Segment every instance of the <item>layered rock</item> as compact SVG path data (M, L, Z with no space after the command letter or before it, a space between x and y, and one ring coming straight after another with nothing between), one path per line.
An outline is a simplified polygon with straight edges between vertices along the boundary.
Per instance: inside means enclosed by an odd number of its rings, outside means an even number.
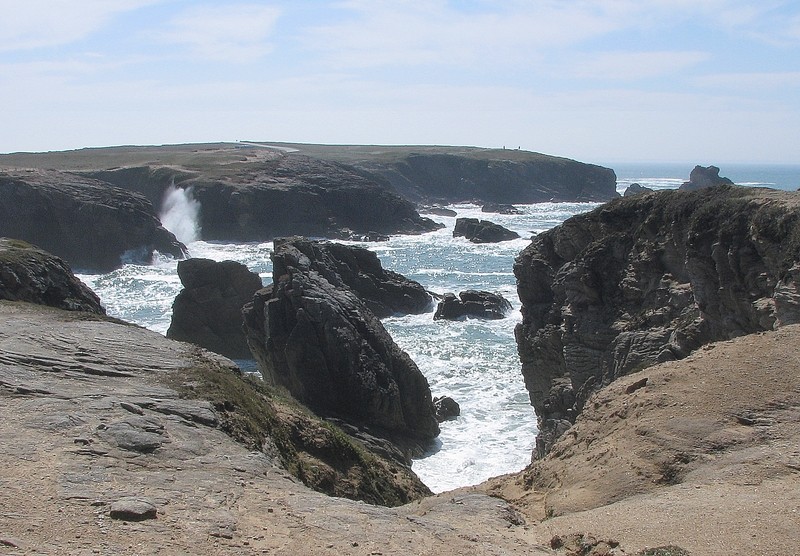
M248 359L252 358L243 330L242 307L252 300L254 293L263 287L260 277L242 264L234 261L217 262L209 259L191 258L178 263L177 271L184 288L174 300L171 324L166 334L168 338L194 343L217 353L236 359Z
M537 455L546 454L555 439L573 423L589 395L605 383L658 362L682 358L705 343L800 321L800 215L798 198L790 193L724 186L692 192L666 191L614 201L589 213L568 219L564 224L537 236L516 260L514 268L524 321L515 329L526 385L540 422Z
M148 263L154 251L180 258L184 256L184 248L172 234L162 227L150 202L141 195L114 187L104 182L64 172L37 170L19 170L0 173L0 235L28 241L65 260L74 268L108 271L121 266L123 258Z
M472 290L468 290L459 293L458 297L451 293L446 293L438 304L433 320L455 320L466 317L471 317L496 320L504 318L512 308L510 302L501 295L490 292Z
M97 295L74 275L69 267L63 260L20 240L0 238L0 299L12 301L22 301L49 306L72 311L81 311L99 314L106 314Z
M472 243L494 243L516 239L520 237L517 233L506 228L498 224L485 220L481 220L474 218L457 218L453 233L453 237L464 237Z
M413 448L423 445L439 433L428 383L411 358L396 345L375 315L335 269L328 265L331 253L341 250L343 246L327 245L296 238L276 242L273 254L273 284L259 291L244 310L248 342L266 381L286 388L297 399L321 415L337 417ZM354 260L367 255L361 250L354 250Z
M719 176L720 168L713 166L703 167L697 164L690 173L690 177L689 181L682 184L679 189L684 190L694 190L722 185L734 185L732 181L728 178Z

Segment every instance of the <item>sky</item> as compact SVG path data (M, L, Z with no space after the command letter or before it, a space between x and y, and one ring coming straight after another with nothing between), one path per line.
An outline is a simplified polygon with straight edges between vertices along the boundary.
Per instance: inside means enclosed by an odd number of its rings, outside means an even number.
M787 163L800 163L800 0L423 0L318 0L215 1L187 0L0 0L0 152L61 150L95 146L230 141L274 141L340 144L424 144L519 148L591 162Z

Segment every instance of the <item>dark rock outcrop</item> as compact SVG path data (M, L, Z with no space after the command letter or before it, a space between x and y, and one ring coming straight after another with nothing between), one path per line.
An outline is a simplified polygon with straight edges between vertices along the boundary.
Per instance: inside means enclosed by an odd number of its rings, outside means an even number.
M493 243L517 239L521 236L516 233L498 224L485 220L480 220L473 218L457 218L453 233L453 237L464 237L474 243Z
M445 294L440 302L434 315L434 320L455 320L465 317L473 317L487 319L503 319L511 309L511 303L501 295L489 292L472 290L460 292L458 297L451 293Z
M633 183L626 189L624 193L624 197L630 197L635 195L639 195L647 193L653 192L653 188L645 187L638 183Z
M439 229L441 225L419 215L413 204L390 191L374 178L337 163L261 148L241 148L242 156L252 152L253 158L222 165L214 164L216 153L207 154L205 163L201 153L193 160L187 160L180 169L153 166L97 171L89 174L119 186L142 192L159 205L166 189L173 183L183 189L191 188L193 197L201 204L200 221L202 240L261 241L292 235L346 239L366 237L370 240L380 240L391 233L417 234Z
M454 399L448 396L441 396L433 399L437 419L440 423L445 421L454 419L460 415L460 406Z
M526 385L540 422L537 455L546 454L555 439L573 422L591 393L617 378L658 362L682 358L705 343L800 322L800 199L792 193L722 186L693 192L666 191L614 201L584 215L573 217L554 229L538 235L518 257L514 267L524 318L515 333Z
M526 204L551 201L603 201L616 198L616 176L613 170L564 158L518 150L459 147L351 147L346 150L340 147L313 145L291 145L310 155L343 162L384 180L403 197L418 203L493 202L509 204Z
M12 301L22 301L74 311L82 311L104 315L105 311L97 295L74 275L69 267L63 260L20 240L0 238L0 299Z
M297 399L321 415L339 418L392 440L411 450L422 446L436 436L439 430L427 381L409 356L395 344L376 316L340 276L320 263L327 262L324 249L342 249L346 246L324 245L301 239L276 241L273 254L273 284L259 291L244 309L245 323L250 347L267 382L284 387Z
M173 304L172 322L166 334L168 338L194 343L212 351L234 359L248 359L252 358L242 327L243 323L241 312L243 306L252 300L254 293L263 287L260 277L242 264L234 261L217 262L209 259L191 258L178 263L177 271L184 288L178 295Z
M510 215L518 215L523 213L518 209L512 205L508 204L494 203L486 203L481 207L481 212L486 213L490 213Z
M704 167L696 165L691 172L689 181L682 184L679 189L684 190L694 190L723 185L734 185L732 181L728 178L719 176L720 169L715 166Z
M121 266L123 255L138 261L149 262L154 250L179 258L185 255L184 248L173 235L161 226L150 202L141 195L114 187L104 182L64 172L37 170L0 172L0 235L28 241L65 260L74 268L108 271Z

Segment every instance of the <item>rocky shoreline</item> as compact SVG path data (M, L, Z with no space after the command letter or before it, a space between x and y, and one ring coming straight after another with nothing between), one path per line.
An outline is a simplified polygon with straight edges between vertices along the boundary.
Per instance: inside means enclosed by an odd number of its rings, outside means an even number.
M18 239L0 241L0 465L0 549L3 553L108 554L138 551L143 553L462 554L779 554L800 541L796 526L800 475L800 358L794 353L800 334L800 294L795 280L800 261L800 204L796 194L721 185L695 190L647 193L615 200L535 237L514 264L524 317L516 332L524 378L540 422L536 459L524 472L433 497L408 466L408 454L438 434L437 414L427 381L381 326L378 316L428 310L432 301L423 287L383 269L370 252L296 237L275 241L272 285L222 301L238 287L213 285L198 274L217 273L224 265L200 261L185 265L187 297L220 315L252 294L244 313L248 342L267 380L248 379L225 357L105 316L96 296L76 280L64 261ZM162 157L128 169L92 169L73 157L69 174L37 169L22 187L15 169L1 183L18 193L34 181L50 192L65 179L71 192L97 189L127 199L121 205L159 229L144 184L157 196L165 176L198 192L209 177L186 171L186 150L136 151L136 156ZM190 153L200 160L211 151L250 181L254 156L268 190L287 192L358 190L374 163L315 158L304 152L291 159L257 147L236 152L223 145ZM344 221L315 213L312 225L342 231ZM718 181L718 169L697 167L691 182ZM143 187L137 194L96 181L100 177ZM361 178L319 185L334 176L350 172ZM248 292L261 285L237 275ZM397 210L401 222L415 222L413 214ZM181 171L166 170L167 154ZM112 251L103 264L120 260ZM238 227L249 221L237 212Z

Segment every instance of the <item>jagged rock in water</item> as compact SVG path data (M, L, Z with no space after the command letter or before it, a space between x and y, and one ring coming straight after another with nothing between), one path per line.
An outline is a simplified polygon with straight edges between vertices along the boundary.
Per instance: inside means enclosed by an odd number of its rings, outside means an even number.
M286 388L296 398L321 415L341 418L355 425L369 427L376 435L386 437L413 450L422 446L437 435L439 430L427 381L409 356L396 345L375 315L338 271L347 269L358 283L365 278L352 264L372 260L367 251L334 244L322 244L299 238L276 241L273 254L273 284L259 291L244 311L248 342L266 381ZM367 280L367 287L360 290L377 292L372 281Z
M683 358L701 345L800 321L800 199L794 194L763 189L723 186L695 191L665 191L613 201L537 236L519 256L514 265L523 317L515 332L525 380L542 432L537 440L537 455L543 456L568 423L573 423L591 393L615 379L658 362Z
M172 234L162 227L150 202L140 194L114 187L107 183L65 172L38 170L11 170L0 173L0 236L12 237L28 241L65 260L74 268L107 271L120 267L124 256L148 263L154 251L180 258L185 254L184 246Z
M436 418L441 424L441 422L454 419L460 415L460 406L454 399L448 396L443 396L439 397L435 397L433 401L436 412Z
M689 181L682 184L679 189L684 190L694 190L722 185L734 185L732 181L728 178L719 176L720 168L713 166L703 167L697 164L691 172Z
M22 301L69 310L105 314L104 310L97 295L74 275L68 265L62 260L24 241L5 238L0 238L0 299L15 301Z
M480 220L473 218L457 218L453 233L453 237L464 237L474 243L493 243L517 239L520 237L517 233L507 229L500 225L486 220Z
M171 325L166 334L168 338L194 343L212 351L234 359L248 359L252 358L243 330L242 307L252 300L254 293L263 287L260 277L242 264L234 261L217 262L209 259L191 258L178 263L177 271L184 288L174 300Z
M486 203L481 207L481 212L486 213L490 213L510 215L518 215L523 213L518 209L512 205L508 204L494 203Z
M647 193L653 192L653 188L645 187L638 183L633 183L626 189L624 193L624 197L630 197L635 195L639 195Z
M489 292L473 290L461 291L458 297L448 292L438 304L433 320L454 320L468 316L486 319L503 319L511 309L511 303L500 295Z

